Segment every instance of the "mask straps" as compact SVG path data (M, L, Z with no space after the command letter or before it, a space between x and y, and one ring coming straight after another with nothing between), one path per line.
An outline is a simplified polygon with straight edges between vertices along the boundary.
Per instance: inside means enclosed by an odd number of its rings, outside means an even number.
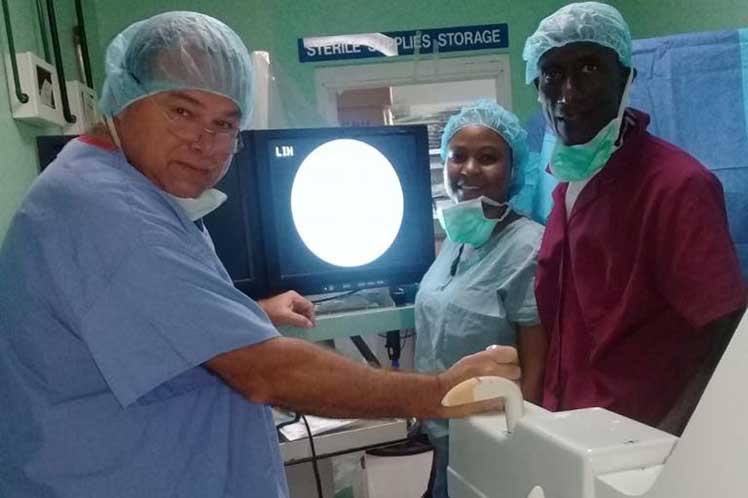
M481 202L489 205L495 207L505 207L504 211L499 218L496 218L497 224L503 222L509 214L511 210L508 202L501 203L489 198L485 196L481 196L479 199Z
M115 145L124 153L122 148L120 139L117 132L115 123L111 117L107 115L104 116L106 126Z
M629 73L619 105L619 111L618 109L617 119L622 120L626 107L627 107L634 74L634 69L629 67ZM616 145L619 146L622 138L622 132L616 140ZM621 127L623 130L623 123L621 123Z

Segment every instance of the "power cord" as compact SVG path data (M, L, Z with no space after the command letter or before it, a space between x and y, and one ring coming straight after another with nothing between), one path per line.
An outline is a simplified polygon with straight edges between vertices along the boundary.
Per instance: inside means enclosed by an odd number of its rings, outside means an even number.
M306 427L307 432L309 440L312 457L312 462L316 485L317 490L318 498L323 498L321 482L319 471L317 458L313 435L312 435L310 427L306 418L304 415L300 415Z
M401 330L394 330L384 333L379 333L378 336L385 339L385 349L389 359L393 368L398 369L400 368L400 361L401 353L404 348L408 338L414 337L415 335L413 331L403 333Z
M401 334L399 330L393 330L386 333L385 347L388 357L390 360L393 368L399 369L400 365L400 357L403 343L400 338Z
M308 422L305 416L299 412L294 412L294 419L276 425L276 430L280 433L281 428L303 421L306 429L310 446L312 456L311 461L313 468L318 498L324 498L322 491L321 480L318 465L318 460L313 436Z
M282 428L299 422L302 416L298 413L294 412L294 418L291 420L276 425L276 429L280 434L280 429L283 429Z
M401 334L401 348L404 348L406 343L408 339L415 337L415 333L411 331L407 331L403 334ZM387 333L377 333L377 336L381 338L386 339L387 337ZM408 330L410 329L406 329L404 330Z

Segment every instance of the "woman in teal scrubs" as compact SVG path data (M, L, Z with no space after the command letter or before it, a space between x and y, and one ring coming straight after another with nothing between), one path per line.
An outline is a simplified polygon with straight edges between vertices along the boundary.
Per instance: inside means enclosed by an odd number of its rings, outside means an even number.
M415 303L416 334L416 368L423 372L437 372L449 367L463 357L493 344L514 345L518 348L522 370L521 388L526 399L539 404L541 399L546 340L540 323L534 295L534 279L537 257L544 228L522 214L530 212L522 206L532 197L533 182L527 181L530 164L525 132L515 115L492 102L479 101L449 119L442 137L441 156L444 163L445 187L454 203L439 212L439 219L447 235L439 254L421 282ZM446 472L448 461L448 420L427 420L424 427L435 450L432 493L433 498L447 498Z

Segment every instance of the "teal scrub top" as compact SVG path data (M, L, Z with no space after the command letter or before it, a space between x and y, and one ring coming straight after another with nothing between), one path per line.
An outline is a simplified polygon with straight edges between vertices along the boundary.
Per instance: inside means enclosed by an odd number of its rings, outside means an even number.
M483 350L491 344L516 345L517 326L532 326L540 323L534 293L534 282L537 258L544 227L522 216L506 226L478 248L445 240L438 256L421 281L415 302L415 316L416 336L415 359L416 369L422 372L437 372L447 369L464 356ZM447 420L426 421L426 427L431 437L442 437L448 434Z

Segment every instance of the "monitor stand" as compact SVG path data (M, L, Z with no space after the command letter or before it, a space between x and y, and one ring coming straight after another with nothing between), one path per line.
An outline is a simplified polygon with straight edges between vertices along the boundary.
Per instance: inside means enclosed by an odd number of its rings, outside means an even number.
M386 287L363 289L359 291L306 297L315 304L315 312L317 316L333 313L344 313L350 311L356 311L396 306L392 297L390 289ZM382 367L381 363L364 339L359 335L350 335L350 339L355 347L369 365L376 367ZM388 343L397 344L397 347L392 347L387 349L390 358L396 366L399 362L400 350L400 330L387 330L388 339ZM326 345L335 347L331 339L330 341L325 341Z
M361 336L373 333L388 333L386 348L391 360L397 359L400 342L393 332L415 329L414 308L412 304L395 304L386 287L379 289L369 289L346 297L350 298L357 295L368 296L368 300L358 300L359 304L365 303L367 307L358 306L356 310L350 305L351 300L337 308L321 314L319 305L336 299L320 302L316 310L317 325L311 329L304 329L292 326L279 326L281 334L288 337L294 337L333 346L332 340L349 338L368 363L380 367L380 362ZM326 299L335 296L305 296L311 300Z

